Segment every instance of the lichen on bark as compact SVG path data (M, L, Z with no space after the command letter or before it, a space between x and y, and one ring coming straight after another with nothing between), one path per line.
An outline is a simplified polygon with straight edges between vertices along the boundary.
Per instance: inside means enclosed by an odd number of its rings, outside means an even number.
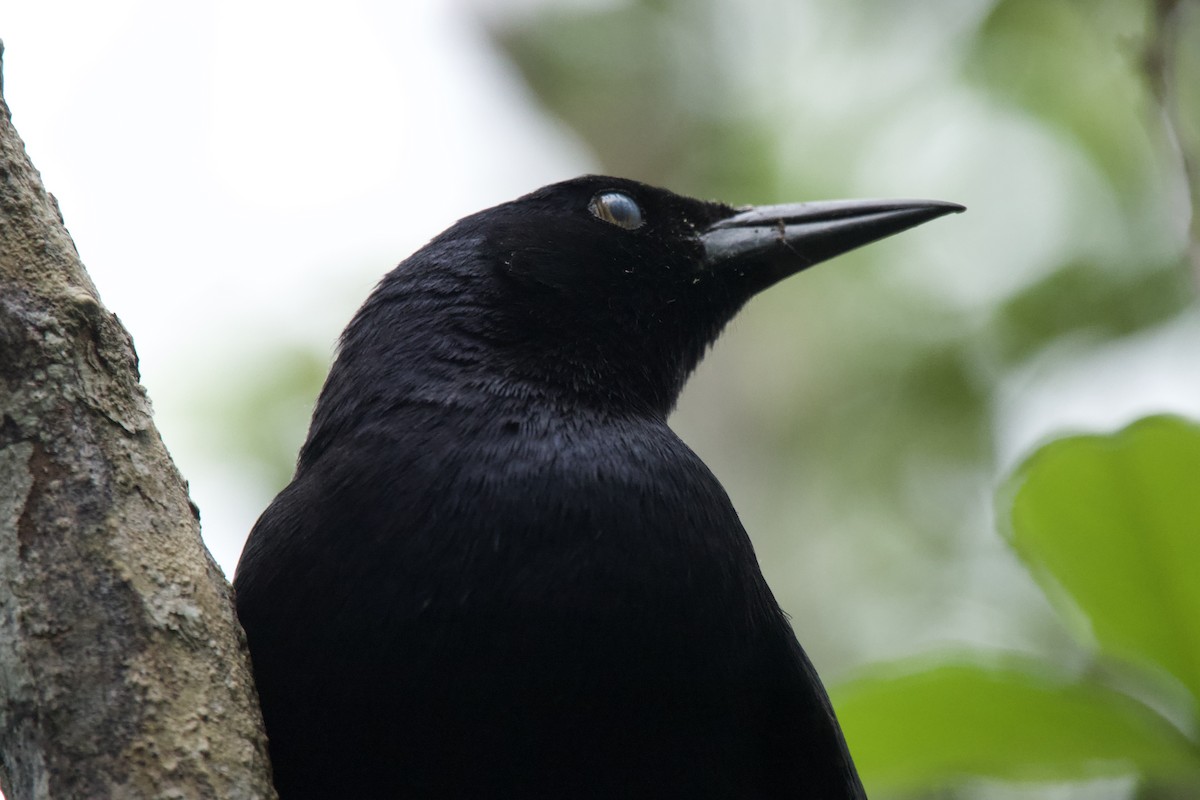
M131 340L117 318L104 308L77 255L54 201L27 157L0 92L0 784L9 800L37 798L272 798L265 744L244 641L233 614L229 586L200 541L198 516L153 424Z

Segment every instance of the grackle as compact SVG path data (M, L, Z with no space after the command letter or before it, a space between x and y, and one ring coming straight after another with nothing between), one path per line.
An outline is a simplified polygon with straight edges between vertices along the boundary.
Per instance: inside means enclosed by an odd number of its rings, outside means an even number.
M589 176L549 186L459 221L385 276L346 328L291 480L251 531L235 576L237 611L247 634L280 798L799 798L830 800L866 797L824 689L762 576L749 539L720 483L666 423L686 378L723 327L753 294L819 261L962 208L934 201L843 201L740 208L692 199L625 179Z

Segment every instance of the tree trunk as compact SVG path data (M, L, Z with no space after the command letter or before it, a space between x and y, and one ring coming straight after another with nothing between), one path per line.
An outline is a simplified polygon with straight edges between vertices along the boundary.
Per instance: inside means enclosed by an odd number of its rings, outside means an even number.
M243 637L234 617L230 588L202 544L196 510L153 425L130 338L116 317L103 307L65 229L54 198L46 192L15 131L0 87L0 783L9 800L40 798L273 798L261 721Z

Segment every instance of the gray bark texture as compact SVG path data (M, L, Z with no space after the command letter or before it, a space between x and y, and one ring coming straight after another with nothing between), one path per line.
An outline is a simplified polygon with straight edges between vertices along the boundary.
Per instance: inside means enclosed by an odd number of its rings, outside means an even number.
M197 514L152 422L129 333L101 304L57 209L13 128L0 83L0 785L9 800L101 798L273 798L261 721L243 636L234 616L230 588L201 542Z

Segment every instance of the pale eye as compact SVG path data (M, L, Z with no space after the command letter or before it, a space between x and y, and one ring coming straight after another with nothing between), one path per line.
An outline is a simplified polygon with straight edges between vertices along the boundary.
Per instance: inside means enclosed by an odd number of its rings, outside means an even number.
M631 230L641 227L644 223L642 212L636 201L628 195L620 192L612 191L599 192L593 197L588 206L591 213L599 219L626 229Z

